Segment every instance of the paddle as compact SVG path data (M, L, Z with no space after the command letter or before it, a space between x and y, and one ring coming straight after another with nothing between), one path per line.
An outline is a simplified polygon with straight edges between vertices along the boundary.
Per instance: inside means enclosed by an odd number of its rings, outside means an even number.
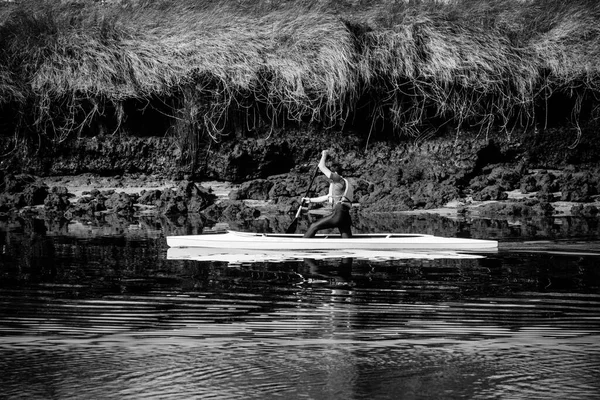
M289 226L286 231L286 233L290 234L295 232L297 228L299 218L303 207L304 201L305 200L301 200L301 203L299 208L296 214L294 219ZM318 166L317 166L312 177L304 197L307 197L309 193L312 186L314 180L319 170Z

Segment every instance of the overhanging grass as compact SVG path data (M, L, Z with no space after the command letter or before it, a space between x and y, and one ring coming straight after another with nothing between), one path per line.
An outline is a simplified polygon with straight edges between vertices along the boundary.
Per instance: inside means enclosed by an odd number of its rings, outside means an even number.
M196 147L201 136L218 140L235 126L252 129L259 125L281 126L287 120L312 122L331 126L352 122L359 104L370 112L364 115L373 127L388 126L399 135L418 135L431 119L456 126L475 125L488 132L497 127L509 130L516 124L529 125L536 121L535 109L556 91L576 99L573 119L577 120L582 101L592 99L599 93L600 43L600 5L595 1L534 0L530 1L505 0L434 2L364 2L314 1L309 4L299 1L262 2L240 1L174 2L150 1L103 5L94 2L73 4L34 0L23 0L17 6L0 7L0 103L9 104L25 117L29 131L61 141L92 122L110 106L118 120L123 117L121 103L128 100L173 99L173 117L183 126L184 142Z
M201 121L207 132L217 139L228 108L255 102L261 103L272 117L283 114L286 118L318 120L337 118L355 87L353 37L335 16L314 10L295 7L261 14L240 12L224 2L202 7L184 2L165 8L159 4L124 9L89 5L73 10L71 6L61 6L49 3L25 2L2 26L2 47L7 51L0 68L16 73L23 84L24 97L33 101L36 114L33 125L42 126L52 119L52 103L59 102L63 104L69 120L73 120L75 111L81 108L90 109L89 102L117 102L130 98L184 94L198 104L187 117ZM70 131L74 125L63 125Z
M438 9L433 11L424 10L419 13L403 13L401 23L371 24L371 31L362 35L361 75L366 81L366 86L390 93L388 102L374 101L375 106L388 108L389 112L379 114L391 120L395 128L407 133L415 132L424 119L435 117L451 118L460 125L463 121L474 121L490 127L498 120L505 126L512 117L515 108L527 110L532 107L536 87L540 82L539 60L530 49L513 46L509 38L495 26L475 25L462 20L450 20L448 14L442 14Z

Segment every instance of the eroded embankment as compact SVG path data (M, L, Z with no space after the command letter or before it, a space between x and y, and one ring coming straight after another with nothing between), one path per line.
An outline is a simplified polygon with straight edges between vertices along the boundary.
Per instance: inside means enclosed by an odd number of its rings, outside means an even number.
M600 204L600 169L597 159L597 137L584 136L578 145L570 147L563 144L570 138L564 133L549 131L542 137L531 134L491 141L480 135L462 135L459 141L451 137L396 143L375 142L367 146L351 135L341 133L324 136L312 131L295 131L266 140L249 138L214 146L199 174L190 174L172 157L178 150L169 138L127 138L101 137L69 144L54 153L38 154L23 161L24 169L18 174L3 172L3 184L0 196L0 213L30 212L62 215L70 219L96 217L112 213L128 218L147 213L166 215L199 215L204 221L254 220L266 214L287 215L297 209L299 199L304 195L322 149L333 149L332 158L355 184L355 212L360 213L397 212L414 213L438 213L452 217L465 215L527 217L562 215L597 217ZM312 187L313 194L326 192L327 181L319 175Z

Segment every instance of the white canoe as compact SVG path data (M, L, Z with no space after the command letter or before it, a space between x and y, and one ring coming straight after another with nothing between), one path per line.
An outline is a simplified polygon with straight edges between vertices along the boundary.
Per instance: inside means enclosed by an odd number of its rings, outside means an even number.
M219 233L211 233L199 235L175 236L167 236L167 243L169 247L199 247L233 249L280 250L325 250L358 249L394 250L415 249L485 250L496 250L499 242L492 240L488 240L461 238L449 238L423 234L356 234L351 238L342 238L338 235L319 234L314 238L303 238L301 234L257 233L251 233L232 231Z

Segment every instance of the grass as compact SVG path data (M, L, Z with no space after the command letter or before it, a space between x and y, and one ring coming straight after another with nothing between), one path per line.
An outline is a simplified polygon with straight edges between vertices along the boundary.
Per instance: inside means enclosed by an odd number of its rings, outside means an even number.
M375 105L388 107L394 125L400 128L409 129L420 124L425 119L434 117L455 118L459 124L466 120L480 120L492 125L495 118L509 119L510 112L514 106L525 107L533 101L533 93L538 73L531 56L527 52L513 48L507 38L493 29L467 25L445 20L434 20L432 16L420 16L405 18L404 23L393 28L375 30L364 35L361 71L368 87L382 86L378 91L391 93L389 104L375 100Z
M351 125L361 118L373 131L386 130L398 136L419 136L428 124L476 127L487 133L531 125L541 118L535 111L557 92L573 100L573 121L579 121L583 102L596 102L600 91L600 3L592 0L555 0L409 1L248 1L135 0L102 3L89 1L69 2L24 0L0 7L0 107L13 110L24 135L37 135L59 142L79 133L109 111L119 123L124 117L122 103L132 100L170 102L183 145L196 151L202 137L218 141L235 129L250 131L267 126L274 132L290 120L332 127Z

